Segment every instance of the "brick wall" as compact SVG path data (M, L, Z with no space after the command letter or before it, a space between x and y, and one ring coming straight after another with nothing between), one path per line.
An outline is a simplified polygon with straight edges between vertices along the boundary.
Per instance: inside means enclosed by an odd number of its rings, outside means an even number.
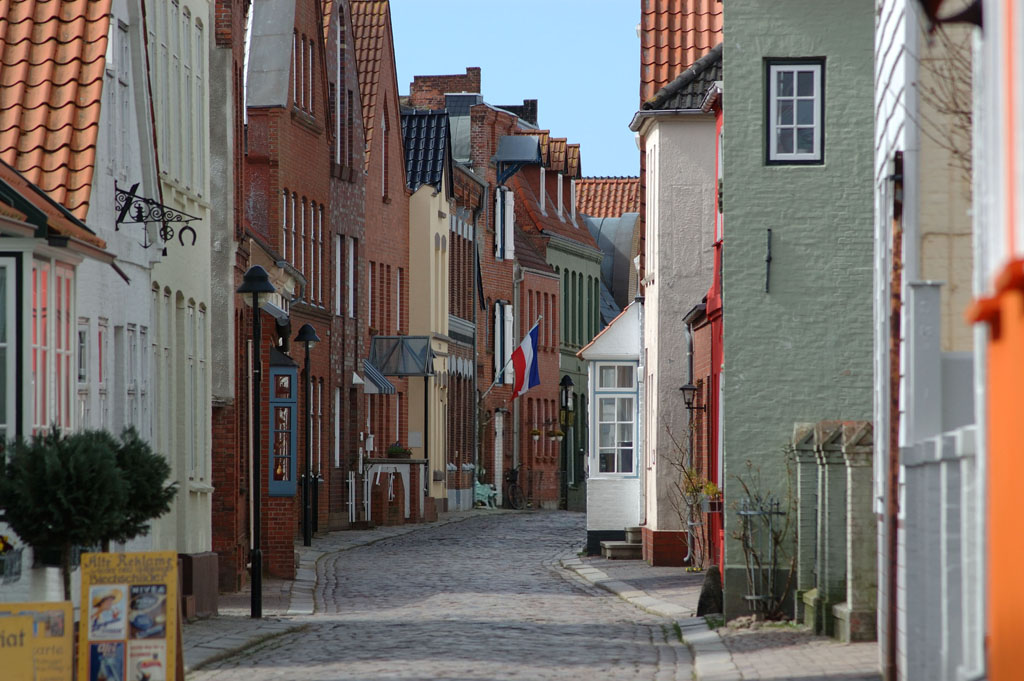
M415 76L409 90L409 105L414 108L425 109L445 109L445 93L481 93L481 69L477 67L467 67L465 74L426 76Z

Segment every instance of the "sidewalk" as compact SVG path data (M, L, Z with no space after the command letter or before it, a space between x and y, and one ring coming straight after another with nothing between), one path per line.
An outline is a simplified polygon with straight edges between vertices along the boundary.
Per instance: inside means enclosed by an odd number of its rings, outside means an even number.
M879 681L877 643L842 644L830 638L814 635L803 628L784 623L763 623L744 626L727 625L711 631L704 619L695 616L704 573L687 573L681 568L652 567L641 561L626 561L588 557L561 560L562 565L588 581L651 613L676 619L684 642L693 652L695 676L698 681L830 681Z
M186 674L274 638L307 627L305 616L313 615L317 560L325 555L375 543L386 539L483 515L512 512L493 509L475 509L440 514L437 522L384 527L368 530L338 531L314 538L311 547L295 546L300 558L295 580L263 579L263 619L250 618L251 591L247 588L237 593L221 594L218 604L219 615L184 624L183 641Z

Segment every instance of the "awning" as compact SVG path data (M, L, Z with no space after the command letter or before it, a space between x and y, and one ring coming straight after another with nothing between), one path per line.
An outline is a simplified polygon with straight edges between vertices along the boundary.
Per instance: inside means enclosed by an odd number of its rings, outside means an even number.
M427 336L375 336L371 338L370 361L383 375L396 377L433 375L432 361L434 356L431 346L431 338Z
M367 381L364 386L364 393L369 394L395 394L396 390L394 385L367 359L363 359L363 366Z

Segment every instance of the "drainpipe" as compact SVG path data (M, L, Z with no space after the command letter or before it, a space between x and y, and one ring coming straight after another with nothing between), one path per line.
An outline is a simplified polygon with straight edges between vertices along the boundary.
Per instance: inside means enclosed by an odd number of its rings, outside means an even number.
M641 452L645 452L647 448L646 425L645 411L647 407L646 400L646 373L644 323L645 319L644 308L644 297L638 292L633 302L639 304L638 315L639 339L637 395L638 406L637 413L638 420L637 431L643 439ZM639 517L641 526L645 526L647 522L647 514L646 497L648 478L646 461L641 461L641 479L639 499L640 508Z
M520 317L520 286L525 278L525 273L520 265L513 263L513 308L514 312L513 319L513 341L519 337ZM518 400L513 400L513 421L512 425L513 437L513 466L520 466L520 405ZM525 490L526 480L520 480Z

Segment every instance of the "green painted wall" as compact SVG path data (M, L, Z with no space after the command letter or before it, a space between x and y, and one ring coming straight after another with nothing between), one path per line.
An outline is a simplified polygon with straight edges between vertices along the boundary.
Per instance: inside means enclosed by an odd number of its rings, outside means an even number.
M577 425L573 432L574 452L571 464L576 468L575 484L569 488L569 510L585 510L585 482L581 473L587 451L589 430L586 422L588 385L587 363L577 358L576 353L600 331L600 267L603 256L601 252L582 245L568 244L552 239L547 246L547 263L556 269L561 281L560 288L559 334L561 339L559 380L566 374L572 377L576 399ZM579 277L575 290L572 285L574 274ZM574 327L569 313L576 315L576 323Z
M873 4L862 0L745 0L724 3L724 235L723 294L724 320L723 431L727 538L738 528L738 517L732 507L743 496L734 476L745 476L748 459L760 470L761 489L786 497L786 450L795 422L815 422L822 419L870 419L872 415L872 320ZM769 58L824 58L824 166L770 166L765 164L767 83L765 60ZM748 614L742 598L746 588L740 542L727 539L725 581L727 617ZM765 294L766 229L772 228L770 292Z

